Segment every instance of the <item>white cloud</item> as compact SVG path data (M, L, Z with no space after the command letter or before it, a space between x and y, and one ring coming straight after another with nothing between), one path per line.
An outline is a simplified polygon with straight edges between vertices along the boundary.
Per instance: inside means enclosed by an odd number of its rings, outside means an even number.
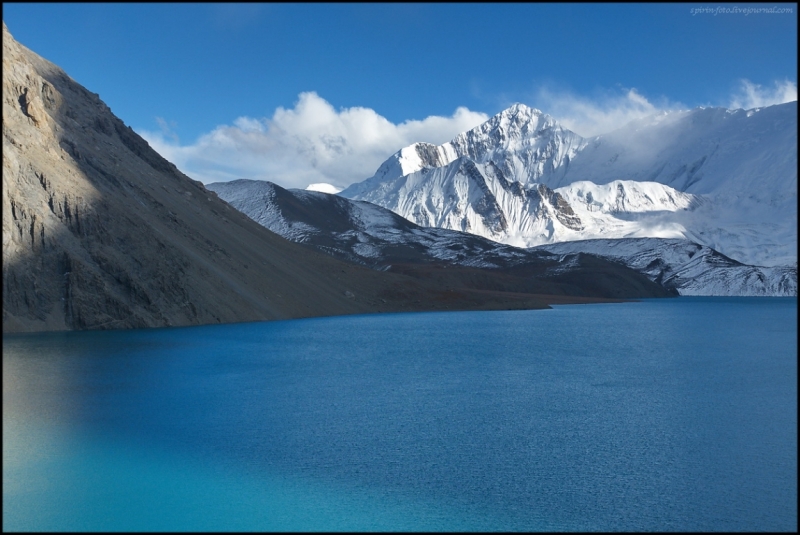
M742 79L738 90L732 97L728 107L732 109L750 109L758 107L764 107L777 104L781 104L797 100L797 87L796 83L788 80L780 81L775 81L772 88L755 84L746 79Z
M552 116L569 129L585 137L607 133L622 127L632 121L665 112L687 109L686 105L662 97L650 100L638 92L635 88L612 91L590 97L576 95L568 91L555 90L543 85L531 98L533 105ZM717 104L733 109L763 107L797 100L797 83L787 80L774 82L771 87L765 87L743 79L728 102Z
M584 137L589 137L610 132L634 120L653 115L665 111L669 111L682 108L679 103L670 103L663 99L655 104L650 101L634 89L628 89L616 92L610 92L595 98L578 96L566 91L555 91L543 86L534 98L535 106L553 117L569 129Z
M300 94L294 109L279 107L270 119L238 118L230 125L219 126L190 145L181 146L166 128L159 132L143 131L139 132L160 154L177 165L186 174L205 183L243 178L270 180L284 187L303 188L312 183L328 183L341 188L370 177L385 159L401 148L415 142L444 143L463 131L473 128L489 118L486 114L459 107L451 117L431 116L421 120L409 120L396 125L369 108L356 107L337 110L313 91Z
M369 108L357 107L336 109L313 91L300 94L293 108L278 107L270 118L239 117L232 124L219 126L190 145L182 145L174 132L175 124L156 118L161 131L143 131L139 132L157 151L191 177L206 183L244 178L269 180L285 187L304 188L310 184L326 183L340 189L370 177L384 160L398 150L415 142L443 143L489 119L486 114L459 107L450 117L436 116L394 124ZM585 137L611 132L635 120L688 107L662 98L648 99L634 88L608 91L589 97L542 87L527 102L551 115L568 128ZM726 105L731 108L753 108L797 100L797 83L786 80L765 88L743 79L739 88Z

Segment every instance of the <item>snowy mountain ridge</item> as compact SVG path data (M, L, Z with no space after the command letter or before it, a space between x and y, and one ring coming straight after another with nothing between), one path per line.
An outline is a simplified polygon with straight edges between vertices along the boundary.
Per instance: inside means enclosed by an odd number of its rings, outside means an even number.
M797 296L797 266L764 267L743 265L708 247L683 239L640 238L635 239L596 240L565 242L538 246L534 250L561 254L590 253L620 262L646 275L666 288L677 290L680 295L693 296Z
M797 104L790 103L751 110L705 108L660 114L633 122L616 131L587 140L559 125L552 117L518 103L477 127L440 146L418 143L400 150L381 165L375 175L340 192L344 197L376 203L420 225L464 231L520 247L584 239L639 237L684 238L706 245L746 264L773 266L790 264L797 259Z
M692 210L702 205L703 200L694 195L682 193L662 184L654 182L616 181L600 186L584 180L554 191L542 183L523 184L506 178L505 173L491 161L487 164L476 163L467 157L459 157L448 165L440 167L426 167L417 172L383 181L380 189L361 195L361 199L386 207L422 226L451 229L471 233L518 247L527 247L566 240L647 235L662 237L683 237L686 228L679 221L665 220L665 214Z
M762 295L797 296L797 267L765 268L741 264L708 247L683 239L637 238L564 242L523 249L495 242L473 234L432 227L421 227L382 207L363 201L353 201L340 196L311 191L285 189L265 181L237 180L232 182L208 184L207 188L262 225L290 240L308 245L328 254L377 269L386 269L394 263L409 263L457 266L514 272L522 266L539 265L537 277L555 277L580 271L579 254L589 253L630 267L668 290L683 295ZM624 201L629 214L646 207L667 208L674 205L688 208L695 200L691 195L679 194L670 198L671 190L659 184L636 184L626 189L651 197L651 202L638 204L634 196L622 198L618 195L620 184L598 186L587 183L566 194L585 198L591 193L598 218L604 211L613 212ZM540 184L530 196L555 197L555 192ZM551 199L544 199L547 209L555 209Z
M586 146L586 140L558 124L555 119L539 110L520 104L515 104L477 127L456 136L452 141L439 146L428 143L415 143L400 150L383 163L373 177L346 189L348 198L363 194L377 187L384 182L427 169L447 166L459 158L466 157L476 163L485 164L492 162L503 172L504 176L523 183L537 182L555 172L581 149Z

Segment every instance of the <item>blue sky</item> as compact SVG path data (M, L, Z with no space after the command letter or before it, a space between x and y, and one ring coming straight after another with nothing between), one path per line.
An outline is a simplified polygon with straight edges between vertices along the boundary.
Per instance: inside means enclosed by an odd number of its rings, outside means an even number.
M582 135L597 135L647 113L700 106L752 107L796 99L797 65L797 10L795 5L717 4L602 5L492 4L262 4L4 4L3 19L16 40L64 69L74 79L102 97L111 110L190 176L208 182L238 178L268 179L288 187L303 187L312 182L327 182L342 186L369 177L386 157L414 140L441 143L518 101L543 110ZM793 13L746 13L747 7L790 7ZM740 11L692 13L693 9L719 6Z

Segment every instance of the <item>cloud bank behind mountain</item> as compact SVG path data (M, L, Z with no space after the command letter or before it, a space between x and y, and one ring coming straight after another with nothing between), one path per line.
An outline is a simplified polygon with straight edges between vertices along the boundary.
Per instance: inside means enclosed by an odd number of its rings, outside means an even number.
M449 116L432 116L422 119L393 123L374 110L364 107L336 108L315 92L303 92L292 108L278 107L271 116L262 118L239 117L231 124L221 125L189 144L183 144L174 132L175 124L164 118L156 118L159 130L136 130L155 150L189 176L205 183L228 181L241 178L268 180L287 188L304 188L311 184L326 184L341 189L372 175L380 164L396 151L415 142L441 144L487 120L488 114L459 107ZM554 117L566 127L584 137L607 133L635 120L666 111L686 109L684 105L663 99L648 99L633 88L610 92L591 98L543 87L532 97L533 105ZM765 87L743 79L724 105L730 108L755 108L797 100L796 82L784 80Z

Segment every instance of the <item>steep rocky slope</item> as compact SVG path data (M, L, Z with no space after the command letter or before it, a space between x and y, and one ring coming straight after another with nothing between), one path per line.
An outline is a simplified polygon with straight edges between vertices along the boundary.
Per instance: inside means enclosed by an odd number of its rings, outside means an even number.
M444 296L436 287L421 280L347 264L285 240L240 213L158 155L95 95L78 84L59 68L17 43L3 25L3 174L2 178L3 272L3 332L172 326L398 310L432 310L448 308L531 308L547 306L534 296L515 297L458 293Z

